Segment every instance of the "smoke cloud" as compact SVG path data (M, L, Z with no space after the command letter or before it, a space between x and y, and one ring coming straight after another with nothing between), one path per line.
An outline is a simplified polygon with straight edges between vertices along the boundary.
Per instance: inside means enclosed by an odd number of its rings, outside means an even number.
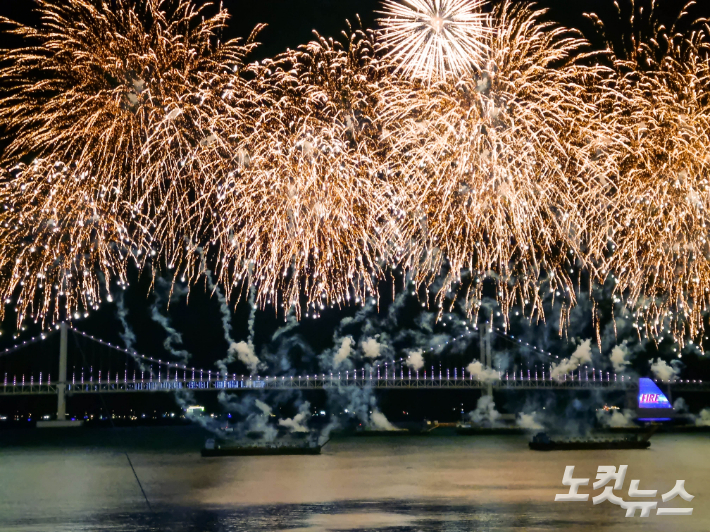
M634 426L633 420L636 418L635 413L631 410L623 409L625 410L613 410L609 411L601 410L597 411L597 418L603 426L615 428L628 427Z
M614 371L618 373L622 373L630 362L627 358L630 354L626 341L621 344L616 346L612 350L610 358L614 368Z
M470 412L468 416L473 423L486 426L496 426L500 417L500 413L496 409L494 401L492 396L484 395L479 398L479 399L475 410Z
M537 422L534 414L518 413L516 419L517 425L521 428L528 430L541 430L544 428L543 425Z
M120 291L116 299L117 311L117 316L122 326L123 332L118 332L127 350L132 351L134 350L136 339L135 335L127 320L128 314L127 308L125 306L123 291Z
M388 419L377 409L373 409L371 416L371 427L378 430L391 431L395 431L400 430L390 423Z
M408 355L407 364L410 368L416 371L421 370L424 366L423 350L419 349L418 350L410 351Z
M291 432L304 433L309 432L309 428L305 425L310 415L310 402L303 402L297 415L292 418L282 419L278 421L279 426L285 427L289 428Z
M159 308L164 305L166 310L170 303L186 294L187 290L182 288L178 285L173 287L170 282L162 278L158 278L157 283L155 300L151 308L151 318L162 327L167 334L167 336L163 343L164 348L172 355L186 365L191 356L189 352L179 347L182 346L182 335L172 327L169 317L162 314Z
M361 343L361 347L366 358L375 359L379 357L380 353L381 346L379 342L374 338L368 338Z
M702 410L697 418L696 417L695 424L698 426L710 426L710 407Z
M680 372L678 368L674 366L672 361L671 365L668 364L663 360L659 358L654 361L650 361L651 365L651 371L656 378L664 381L673 379L677 377Z
M225 340L228 345L228 356L222 360L218 360L215 364L223 375L229 374L227 365L237 360L241 361L248 369L251 374L257 373L260 366L260 361L255 352L253 342L255 317L254 292L252 288L249 301L250 307L250 312L248 324L249 336L247 342L236 342L232 337L232 326L231 322L232 314L225 297L220 288L215 284L211 273L209 269L205 268L205 272L207 283L209 288L216 296L219 303L222 326Z
M688 406L686 402L683 397L679 397L674 401L673 405L673 409L678 413L683 413L688 412Z
M253 343L241 341L237 343L232 343L229 348L230 355L236 355L236 359L242 362L249 370L252 375L257 372L260 365L260 359L256 356ZM233 356L225 360L234 360Z
M579 365L586 363L591 363L592 359L591 344L591 338L581 343L573 353L569 359L564 359L558 364L552 366L551 377L556 378L560 376L568 374L577 369Z
M352 337L348 336L343 338L340 346L333 359L333 367L338 368L344 361L348 359L351 353L353 342L354 344Z
M499 380L500 377L497 371L491 368L484 368L482 363L479 361L474 361L467 366L467 370L472 376L478 380L484 383L492 383Z

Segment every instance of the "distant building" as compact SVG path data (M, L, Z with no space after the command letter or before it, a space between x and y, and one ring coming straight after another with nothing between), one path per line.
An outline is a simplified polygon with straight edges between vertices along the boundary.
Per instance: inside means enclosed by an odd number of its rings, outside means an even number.
M205 408L201 406L197 405L193 405L195 406L189 406L186 410L187 415L190 416L204 416L205 414Z

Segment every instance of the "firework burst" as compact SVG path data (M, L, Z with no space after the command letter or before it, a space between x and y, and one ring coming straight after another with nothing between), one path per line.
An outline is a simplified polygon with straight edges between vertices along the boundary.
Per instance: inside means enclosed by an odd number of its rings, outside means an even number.
M583 87L599 76L596 68L583 67L581 50L587 43L563 28L552 28L539 20L543 12L505 2L494 11L498 29L487 60L488 69L453 82L441 82L423 90L415 84L409 90L400 88L383 97L387 104L386 125L394 147L389 153L392 166L399 167L410 183L408 214L400 226L405 252L399 262L416 272L417 281L428 285L443 271L449 275L436 296L442 311L456 300L450 296L451 286L461 280L462 271L469 271L473 277L466 305L470 313L477 313L485 277L496 279L496 294L505 317L516 303L525 315L544 317L541 300L549 292L563 300L563 310L575 304L574 278L583 264L579 249L585 226L583 203L588 195L588 179L598 172L594 160L594 135L598 135L596 109L585 100Z
M0 73L5 89L0 97L0 124L7 133L8 141L3 163L7 167L36 156L42 159L39 170L22 171L9 183L12 190L35 186L38 175L49 175L48 162L70 169L73 178L66 178L64 187L54 187L40 205L45 212L61 211L80 198L101 198L102 203L94 209L115 222L106 221L129 232L120 238L137 248L153 247L175 265L185 254L185 243L202 239L200 232L207 221L206 212L196 205L204 193L200 176L207 172L227 141L214 126L216 115L237 114L245 87L238 82L242 60L253 44L240 45L238 41L220 42L219 35L229 16L222 8L211 18L188 1L147 0L134 7L133 2L119 0L113 5L93 0L73 0L60 4L43 0L37 2L42 24L36 29L4 20L29 46L2 52ZM42 255L47 263L34 261L27 265L29 277L43 274L63 251L49 249ZM9 295L13 286L15 258L4 255L2 294ZM91 239L110 238L94 244L100 249L110 248L115 230L96 231ZM35 247L33 228L23 224L27 234L14 242L27 242L27 248ZM73 293L70 285L85 275L64 278L62 292ZM21 299L19 317L31 299L27 292ZM92 278L93 299L97 299L98 279ZM72 312L75 301L70 299L62 307ZM91 278L98 271L85 268ZM40 215L23 212L29 219ZM66 224L62 230L72 232Z
M597 236L590 243L591 254L596 257L598 282L612 281L616 296L631 308L640 336L677 339L682 345L688 337L697 338L703 331L704 316L710 303L710 246L708 242L710 195L710 34L705 24L690 32L681 32L675 27L666 28L655 20L654 12L632 3L628 34L631 39L614 58L615 70L600 101L604 115L615 133L609 154L617 168L612 187L600 193L599 198L606 198L608 207L599 218L590 223L590 233Z
M317 315L324 306L363 302L367 296L376 297L382 247L388 231L388 183L379 172L381 164L376 91L381 84L387 84L386 71L375 57L375 43L373 35L351 30L343 44L337 41L321 38L255 68L254 94L258 94L259 101L254 107L252 132L236 141L233 155L217 188L216 204L221 217L221 276L227 286L239 286L245 278L258 287L257 300L261 305L270 304L301 310L301 297L306 296L306 314Z
M406 77L422 80L428 83L452 75L458 77L479 69L489 50L489 40L493 31L490 26L490 16L481 10L487 4L487 0L384 0L383 5L385 18L380 19L382 41L388 49L388 55Z
M126 265L130 257L139 260L146 255L147 249L134 246L129 236L135 228L122 221L131 219L130 213L122 212L123 205L115 204L116 191L81 185L96 180L93 174L62 163L37 159L30 165L20 164L0 176L0 238L4 244L0 248L0 262L3 266L1 298L7 302L16 294L15 309L20 324L28 317L36 321L55 321L65 317L80 316L98 307L103 297L99 280L101 276L109 283L115 278L121 283L126 283Z

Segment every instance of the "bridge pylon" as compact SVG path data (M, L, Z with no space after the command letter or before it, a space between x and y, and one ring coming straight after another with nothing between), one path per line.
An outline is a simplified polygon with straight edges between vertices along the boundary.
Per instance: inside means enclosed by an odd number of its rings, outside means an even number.
M57 391L58 396L57 417L57 421L66 421L66 393L67 385L66 381L67 373L67 342L68 330L66 322L62 322L60 325L60 340L59 363L59 377Z
M57 408L57 419L48 421L37 421L37 428L60 428L77 427L83 424L83 420L67 420L66 407L67 377L68 337L68 326L65 321L60 324L59 374L59 378L57 384L57 395L58 399Z
M480 331L479 336L479 341L480 361L484 369L492 369L491 338L492 326L489 320L479 326ZM489 382L485 390L488 396L492 396L492 383Z

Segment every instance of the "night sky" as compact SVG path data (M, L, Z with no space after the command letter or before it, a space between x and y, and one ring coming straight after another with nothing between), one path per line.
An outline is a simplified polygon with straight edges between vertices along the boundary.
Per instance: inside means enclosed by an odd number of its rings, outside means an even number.
M322 35L336 38L346 26L346 19L354 22L359 14L365 28L374 26L379 2L375 0L223 0L232 17L224 38L247 37L255 24L267 22L268 26L259 36L260 45L253 59L268 57L307 42L315 29ZM182 334L185 349L192 354L192 365L215 370L214 362L226 356L218 302L207 293L203 282L192 288L188 305L184 298L172 304L169 313L173 327ZM136 351L159 358L170 359L162 345L166 335L163 329L151 319L151 308L156 296L149 291L150 275L145 273L140 279L135 271L130 287L125 293L129 322L137 336ZM355 309L325 310L320 320L306 319L289 336L298 335L307 348L294 348L291 356L293 364L301 370L314 371L317 355L333 346L333 332L343 318L354 315ZM540 0L537 5L549 8L548 19L582 30L596 45L600 45L583 13L593 10L607 22L610 34L620 41L623 27L614 23L616 17L612 0ZM559 337L554 319L546 326L527 326L523 320L513 322L512 334L525 336L547 351L566 356L576 348L575 339L592 338L591 316L583 311L589 308L582 300L578 315L573 321L568 339ZM474 408L478 394L443 392L425 399L409 392L391 392L380 397L383 410L396 420L398 412L407 410L413 402L419 403L415 408L421 415L434 416L454 411L461 402L467 410ZM120 346L121 327L117 318L115 305L105 303L100 310L73 324L76 328ZM277 319L272 309L256 312L256 349L270 348L270 338L284 322ZM443 362L444 366L465 366L478 356L478 341L474 338L465 351L429 357L426 366ZM27 23L35 22L30 0L1 0L0 16ZM501 338L494 343L494 350L504 352L512 362L522 369L549 362L513 348ZM689 354L683 357L685 378L710 378L710 364L705 357ZM648 373L648 359L659 354L670 360L673 346L648 343L634 366L640 375ZM397 317L397 327L406 328L415 327L421 317L421 305L415 297L410 297ZM243 301L236 308L232 318L233 336L237 341L246 339L249 306ZM53 357L55 342L26 349L24 362L29 372L38 357ZM13 312L8 312L0 339L0 349L16 344ZM43 401L24 399L11 404L4 397L0 402L0 411L9 407L23 409L39 403L48 411L52 411L54 398ZM662 3L662 19L672 22L681 8L682 1L668 0ZM110 408L144 408L140 403L144 398L112 398ZM387 313L391 299L391 284L385 283L382 290L381 317ZM694 8L694 14L710 16L710 2L698 2L704 6ZM20 342L39 333L39 328L28 327L19 337ZM88 410L100 407L96 398L81 399ZM162 394L157 404L169 408L172 400L167 394ZM1 36L3 47L12 47L19 43ZM411 346L404 342L394 347L398 355ZM238 374L246 372L239 362L229 368ZM324 403L322 395L310 398L313 404ZM448 333L441 325L436 325L435 333ZM358 340L359 331L349 331ZM635 345L636 339L629 337L630 345ZM400 292L402 280L396 280ZM151 397L151 409L156 402ZM378 321L374 313L371 320Z

